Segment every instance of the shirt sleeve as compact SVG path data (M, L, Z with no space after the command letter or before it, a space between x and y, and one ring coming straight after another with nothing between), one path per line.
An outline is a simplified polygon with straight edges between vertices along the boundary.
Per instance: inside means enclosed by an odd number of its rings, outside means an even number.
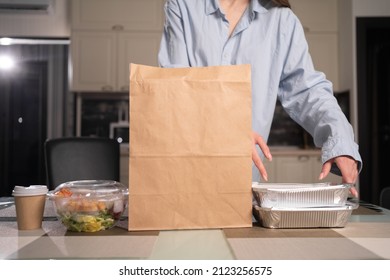
M283 36L285 57L284 58L284 65L281 76L281 80L279 88L278 97L282 105L293 120L303 127L306 131L312 135L316 146L322 148L322 161L323 163L332 158L343 155L350 156L360 163L358 165L360 173L362 166L362 162L354 136L353 130L351 126L333 94L332 83L326 79L325 74L315 70L312 61L303 28L297 17L289 9L283 9L290 11L285 15L287 17ZM341 175L340 171L335 164L330 172Z
M176 0L168 0L165 4L164 8L165 14L165 20L163 33L159 51L158 56L158 62L161 67L171 68L174 67L188 67L189 63L185 38L184 33L180 8Z

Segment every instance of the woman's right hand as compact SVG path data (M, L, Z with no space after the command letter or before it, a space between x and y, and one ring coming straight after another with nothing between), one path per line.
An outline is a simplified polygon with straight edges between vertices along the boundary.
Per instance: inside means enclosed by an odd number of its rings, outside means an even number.
M265 167L257 151L256 146L257 145L258 145L266 158L270 161L272 161L272 155L271 155L269 147L261 136L255 132L252 133L253 137L253 138L252 159L255 165L258 169L262 177L265 181L268 181L268 175Z

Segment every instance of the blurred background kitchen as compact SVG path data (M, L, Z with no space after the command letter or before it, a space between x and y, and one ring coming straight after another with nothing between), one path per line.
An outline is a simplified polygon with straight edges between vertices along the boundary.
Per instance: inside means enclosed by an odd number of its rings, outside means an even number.
M157 56L164 18L163 9L164 0L0 0L0 196L10 196L14 185L46 184L43 151L43 144L46 139L68 136L112 137L121 143L121 183L128 184L128 120L129 62L157 66ZM316 69L324 72L334 86L335 94L344 112L353 125L364 164L358 184L362 201L378 203L380 191L389 185L386 174L387 159L390 154L390 10L390 0L290 0L294 11L302 21ZM275 119L269 141L273 151L274 161L266 164L271 182L316 182L321 168L320 151L314 148L311 137L289 119L278 104L275 113ZM332 175L325 180L340 183L339 177Z

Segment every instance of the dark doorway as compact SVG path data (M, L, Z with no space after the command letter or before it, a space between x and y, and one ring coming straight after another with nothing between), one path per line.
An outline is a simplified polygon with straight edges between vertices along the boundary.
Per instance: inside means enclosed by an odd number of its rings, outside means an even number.
M358 91L359 142L360 150L363 160L364 165L360 178L360 191L361 199L373 203L378 204L380 191L385 187L390 185L388 178L388 159L390 155L390 18L368 18L357 18L356 26L357 38L357 67Z
M47 86L47 62L25 62L18 64L17 75L4 72L0 73L0 131L1 135L0 140L0 196L11 196L12 190L15 185L19 185L26 186L34 184L45 184L45 175L43 155L43 144L46 136Z

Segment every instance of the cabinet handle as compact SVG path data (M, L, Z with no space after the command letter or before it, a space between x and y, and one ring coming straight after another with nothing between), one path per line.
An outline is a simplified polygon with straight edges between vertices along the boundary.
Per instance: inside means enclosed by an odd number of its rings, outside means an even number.
M106 85L101 88L103 92L104 91L113 91L113 87L108 85Z
M117 25L112 26L112 30L116 31L120 31L124 30L124 26L122 25L117 24Z
M298 161L303 162L304 161L308 161L309 159L309 157L307 156L298 156Z

